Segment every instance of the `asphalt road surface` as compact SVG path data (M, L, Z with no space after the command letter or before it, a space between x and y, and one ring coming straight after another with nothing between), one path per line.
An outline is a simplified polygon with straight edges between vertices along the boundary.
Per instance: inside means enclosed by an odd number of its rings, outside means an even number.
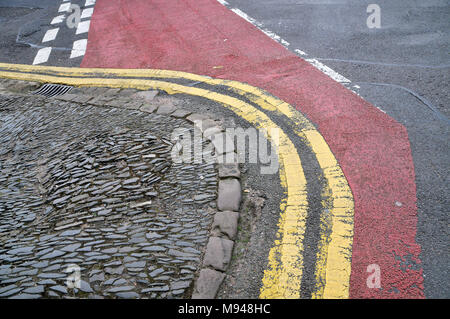
M365 99L386 112L408 129L415 167L419 217L417 241L422 247L421 257L424 274L425 294L427 298L448 298L450 294L449 286L448 223L450 184L449 167L450 65L450 1L431 0L423 1L364 1L330 0L321 1L269 0L254 1L238 0L228 0L229 7L239 9L288 42L291 50L299 49L328 66L360 87L357 92ZM381 11L381 28L368 28L366 22L370 14L365 11L370 3L379 4Z
M288 49L294 52L306 52L309 58L315 58L351 81L351 88L368 101L384 111L407 128L415 167L418 211L418 230L416 239L422 248L420 258L423 264L411 266L423 270L425 293L426 298L448 298L450 294L448 275L449 271L448 242L449 183L449 158L450 96L448 92L450 81L450 1L440 0L414 1L376 1L380 8L381 28L369 28L366 23L369 15L366 10L371 1L329 0L320 1L268 0L251 1L245 0L227 0L227 7L240 9L263 26L289 43ZM47 30L52 28L51 22L59 13L60 1L16 1L0 0L0 62L33 64L38 50L46 46L41 42ZM70 58L74 41L87 38L87 34L76 34L76 30L62 22L58 35L52 44L53 49L45 65L66 66L80 66L83 56ZM85 1L71 1L84 9Z
M66 7L60 7L64 2L48 0L39 1L25 0L14 1L6 0L0 0L0 23L1 27L0 46L0 60L5 63L33 64L34 63L38 50L51 46L52 49L45 63L40 64L59 66L79 66L83 57L82 55L76 57L70 58L74 41L87 38L86 32L77 34L77 29L73 27L69 27L66 21L59 23L57 17L62 15L69 16L72 12L65 11ZM47 31L54 29L59 29L54 40L48 41L43 41ZM80 0L74 0L69 3L80 6L80 11L86 8L86 1Z

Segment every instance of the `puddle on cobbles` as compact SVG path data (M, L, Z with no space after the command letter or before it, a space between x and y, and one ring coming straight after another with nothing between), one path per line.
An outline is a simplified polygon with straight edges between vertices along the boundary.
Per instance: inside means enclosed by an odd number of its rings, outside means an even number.
M182 127L193 130L186 121L170 117L122 109L84 106L58 101L36 106L32 97L0 97L0 143L0 297L53 298L71 297L176 298L186 297L200 263L214 213L217 185L217 175L214 164L173 163L170 156L172 146L170 139L173 130ZM67 279L76 279L79 274L80 288L67 286Z

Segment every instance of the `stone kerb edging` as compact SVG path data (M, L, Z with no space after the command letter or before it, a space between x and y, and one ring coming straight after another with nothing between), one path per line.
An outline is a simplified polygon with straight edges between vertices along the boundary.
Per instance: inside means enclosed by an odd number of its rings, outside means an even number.
M239 166L233 140L214 120L202 114L193 113L185 118L193 123L201 131L206 139L210 140L214 147L218 162L219 178L217 205L217 209L211 229L211 235L207 244L202 266L199 276L195 284L194 291L192 295L192 299L211 299L215 297L220 286L225 277L225 272L230 264L238 223L241 198L241 187Z

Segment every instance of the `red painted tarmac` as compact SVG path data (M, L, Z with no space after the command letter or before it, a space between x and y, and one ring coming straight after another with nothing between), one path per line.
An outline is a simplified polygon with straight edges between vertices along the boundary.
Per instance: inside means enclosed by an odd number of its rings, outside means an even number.
M422 270L413 270L405 266L406 257L419 264L420 247L415 241L417 218L415 174L407 131L403 126L271 39L255 27L214 0L127 0L97 0L90 27L87 50L81 67L168 69L245 82L263 89L293 105L313 122L324 137L341 166L352 190L355 202L355 226L350 293L350 298L424 298ZM365 283L369 274L366 270L369 264L378 264L381 269L381 289L369 289Z

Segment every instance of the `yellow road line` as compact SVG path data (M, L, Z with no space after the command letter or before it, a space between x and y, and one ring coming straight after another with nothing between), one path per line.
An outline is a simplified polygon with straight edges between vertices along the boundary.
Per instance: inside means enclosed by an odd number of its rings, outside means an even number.
M317 290L312 297L319 298L348 298L348 290L351 266L350 256L353 239L353 199L352 194L344 175L334 156L323 138L309 120L285 102L256 87L235 81L216 79L204 76L175 71L132 69L95 69L69 68L4 64L0 63L0 69L24 72L38 72L60 76L111 76L134 77L172 78L185 79L202 82L211 85L219 85L226 86L238 93L248 98L265 110L282 114L287 118L294 132L308 142L318 161L327 182L327 192L331 200L328 207L330 215L322 220L328 224L323 229L332 229L330 234L322 232L316 267ZM264 278L261 297L269 295L275 298L277 294L264 292L266 288L275 286L274 279L267 278L283 278L275 275L269 275ZM281 253L274 248L269 261L270 269L281 269L283 265L281 260L276 258ZM130 87L145 89L145 87L136 87L132 83ZM281 220L279 224L283 225L285 221ZM57 82L57 78L50 82L65 83ZM41 76L35 79L39 81Z
M324 139L311 123L301 113L296 111L287 103L267 94L260 89L250 87L246 84L233 83L233 88L240 93L246 93L246 97L268 111L276 110L292 121L290 126L297 135L304 138L315 155L318 161L327 183L325 192L330 199L330 203L327 207L329 212L327 216L322 216L321 237L317 254L315 275L316 281L316 290L313 294L312 298L345 299L349 297L349 287L351 268L351 256L353 240L353 230L354 208L353 195L342 170ZM326 232L330 229L330 233Z
M281 212L278 234L279 238L270 252L269 263L272 267L265 271L263 282L265 286L260 296L270 298L299 298L303 266L303 240L306 227L306 217L308 208L306 182L300 158L294 145L287 135L265 114L251 105L236 98L203 89L183 86L178 84L151 80L120 79L84 78L57 77L53 76L7 72L0 72L0 76L13 79L49 82L77 86L93 86L121 88L154 89L163 90L171 94L182 93L203 97L222 104L256 127L262 129L275 146L278 154L280 166L280 178L285 189L286 197L280 206ZM271 128L278 128L278 140L271 136ZM277 251L281 254L278 260Z

